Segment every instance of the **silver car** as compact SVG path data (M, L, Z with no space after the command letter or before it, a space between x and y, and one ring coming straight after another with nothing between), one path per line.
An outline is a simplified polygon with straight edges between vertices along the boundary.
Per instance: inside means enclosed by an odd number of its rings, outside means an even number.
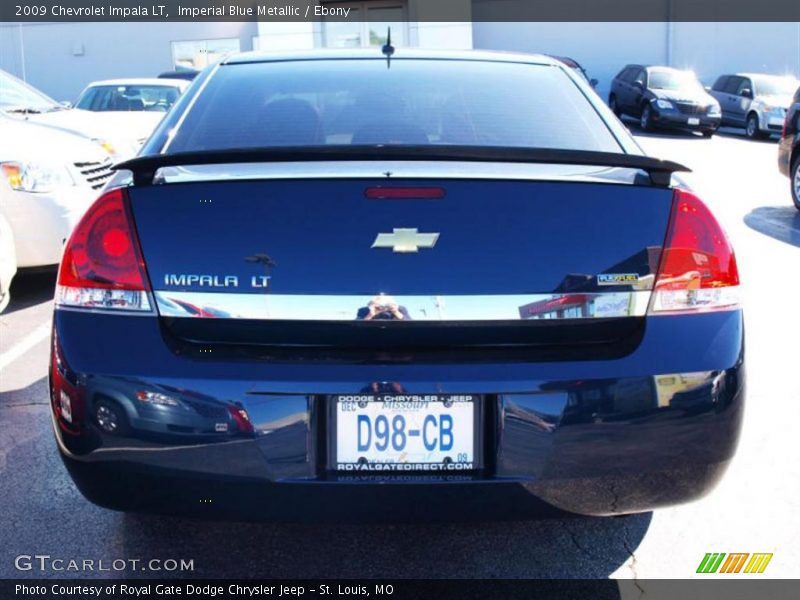
M719 76L710 92L720 103L722 114L722 126L743 127L750 138L759 138L766 137L773 133L781 133L787 110L791 104L791 98L800 83L796 78L762 74L743 73Z

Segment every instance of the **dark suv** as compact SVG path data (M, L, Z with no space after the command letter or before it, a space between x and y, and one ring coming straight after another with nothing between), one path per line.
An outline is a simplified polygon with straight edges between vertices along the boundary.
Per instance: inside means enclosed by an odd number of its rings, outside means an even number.
M699 131L708 138L717 130L720 124L721 114L719 103L707 93L693 73L662 66L627 65L613 80L609 97L609 106L618 116L627 115L639 118L641 127L646 131L658 128L677 128Z
M800 88L798 88L794 95L791 105L787 111L781 139L779 146L779 167L781 172L790 178L792 197L796 208L800 211Z

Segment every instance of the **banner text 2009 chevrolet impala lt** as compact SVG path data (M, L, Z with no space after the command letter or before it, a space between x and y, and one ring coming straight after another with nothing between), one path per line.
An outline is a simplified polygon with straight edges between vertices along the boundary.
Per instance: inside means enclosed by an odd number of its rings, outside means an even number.
M744 409L743 319L737 296L739 279L732 247L709 209L673 175L685 167L645 156L621 124L584 81L552 58L512 54L373 51L235 55L201 73L134 159L120 165L115 179L84 217L67 243L58 278L50 375L53 427L63 459L84 496L101 505L126 510L181 511L200 497L180 499L180 491L203 489L220 508L241 489L257 490L258 511L279 505L308 514L311 496L334 501L346 490L366 506L380 494L490 494L502 489L576 513L603 515L637 512L694 499L714 487L734 453Z

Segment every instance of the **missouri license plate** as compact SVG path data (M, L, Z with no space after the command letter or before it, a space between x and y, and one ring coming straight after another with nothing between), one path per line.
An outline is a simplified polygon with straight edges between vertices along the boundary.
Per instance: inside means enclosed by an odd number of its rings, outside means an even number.
M700 120L699 118L695 118L691 117L689 118L688 119L688 124L691 125L698 125L700 124Z
M438 472L468 471L476 468L476 404L478 397L473 395L347 395L335 396L335 466L338 471L385 472L433 471Z

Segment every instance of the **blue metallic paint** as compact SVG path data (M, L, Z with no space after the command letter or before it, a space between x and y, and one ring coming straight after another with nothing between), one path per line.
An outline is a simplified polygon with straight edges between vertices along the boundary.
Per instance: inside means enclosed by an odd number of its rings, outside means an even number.
M269 292L277 294L347 294L438 295L554 292L569 274L585 274L589 283L581 291L608 290L594 286L594 276L663 244L674 193L669 189L626 185L562 182L446 181L446 198L431 200L374 200L364 197L365 188L387 184L387 180L256 181L226 181L129 188L131 203L153 290L209 291L208 286L166 286L165 276L172 273L239 277L240 287L223 291L264 294L263 289L249 287L251 277L265 274L264 265L246 261L246 257L265 252L273 261ZM441 234L434 250L404 255L370 247L378 234L405 227ZM644 277L653 268L643 259L634 266ZM427 180L403 180L401 186L431 186Z
M60 447L77 483L90 499L105 505L140 508L150 496L146 492L131 505L130 491L108 497L115 488L101 473L134 470L142 477L163 477L159 494L171 494L169 506L179 512L195 507L196 487L168 484L186 477L232 482L228 491L236 497L239 483L276 498L295 494L288 489L313 483L337 486L355 482L365 486L364 494L377 483L409 482L409 478L342 476L325 470L325 395L360 392L373 382L396 382L411 393L462 392L485 394L485 468L473 476L448 478L454 484L494 483L525 491L557 507L587 514L613 514L639 511L696 497L714 485L734 451L742 418L744 391L742 314L739 310L686 316L648 317L641 343L627 355L613 360L527 362L523 360L469 364L438 363L390 364L377 360L351 364L321 360L300 363L240 358L236 361L175 354L166 343L159 319L58 311L54 322L62 360L85 393L84 400L89 406L100 397L115 397L126 406L133 427L126 437L105 434L84 413L77 436L56 426ZM205 406L205 415L216 406L222 416L229 405L246 409L254 431L237 431L232 420L228 432L202 431L211 421L188 410L176 420L166 411L144 411L134 398L136 389L158 390ZM654 374L689 374L697 380L683 392L659 399ZM281 509L303 515L309 504L296 502ZM225 488L215 485L214 493L224 507ZM89 326L97 333L90 341L80 333ZM166 424L187 427L186 431L167 430ZM423 484L431 482L422 476L412 482ZM311 504L313 495L301 494Z

